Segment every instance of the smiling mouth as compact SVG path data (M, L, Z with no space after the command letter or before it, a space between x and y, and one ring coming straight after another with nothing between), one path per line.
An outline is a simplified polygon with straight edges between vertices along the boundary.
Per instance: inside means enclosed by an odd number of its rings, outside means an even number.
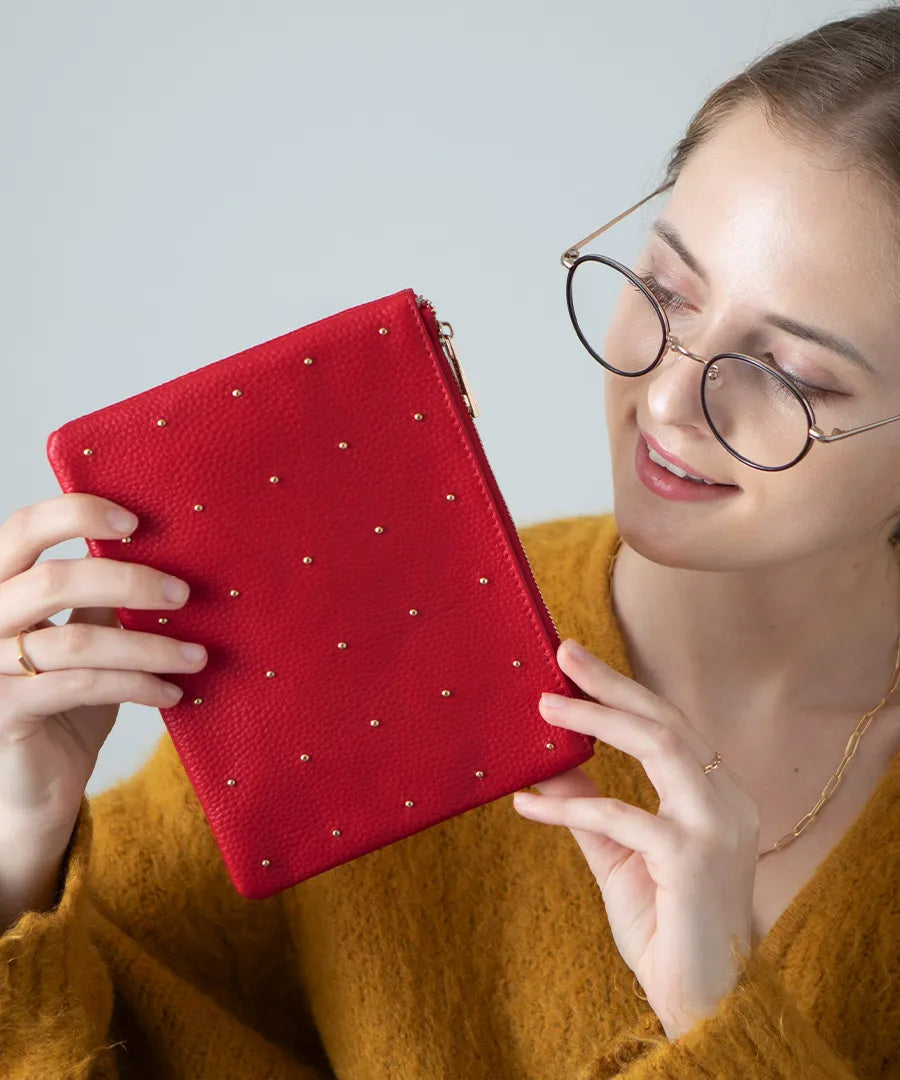
M653 444L648 436L638 427L639 434L645 443L650 460L660 467L677 477L699 485L738 488L739 485L722 482L709 478L698 472L696 474L683 463L672 461Z
M712 486L720 486L716 482L693 475L685 470L678 468L657 452L648 443L648 455L651 461L670 472L676 476L694 483Z

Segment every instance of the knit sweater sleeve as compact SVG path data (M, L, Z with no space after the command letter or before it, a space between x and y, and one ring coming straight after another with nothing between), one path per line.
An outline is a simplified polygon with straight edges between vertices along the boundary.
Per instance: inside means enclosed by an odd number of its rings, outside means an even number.
M651 1023L638 1023L618 1036L577 1080L684 1080L688 1078L726 1080L809 1080L810 1076L826 1080L859 1080L853 1064L840 1054L792 1001L780 973L756 948L742 968L741 978L713 1015L704 1018L675 1040L668 1040L654 1014Z
M35 1080L39 1078L193 1080L234 1075L280 1080L319 1080L332 1075L294 973L297 968L279 897L247 901L231 886L207 822L166 734L145 766L125 781L94 797L84 796L63 865L56 905L47 912L25 911L0 938L0 1074L7 1080Z

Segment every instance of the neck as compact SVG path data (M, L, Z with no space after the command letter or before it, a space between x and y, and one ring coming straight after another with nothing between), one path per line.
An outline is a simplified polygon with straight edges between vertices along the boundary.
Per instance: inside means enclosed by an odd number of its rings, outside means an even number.
M785 717L795 726L845 723L847 712L866 713L888 692L897 659L900 618L899 559L892 547L874 552L834 550L809 557L802 566L794 564L734 571L703 571L674 568L649 561L623 542L613 565L613 607L636 680L679 708L701 730L739 734L747 728L757 741L761 731L784 732ZM900 689L890 701L900 704Z

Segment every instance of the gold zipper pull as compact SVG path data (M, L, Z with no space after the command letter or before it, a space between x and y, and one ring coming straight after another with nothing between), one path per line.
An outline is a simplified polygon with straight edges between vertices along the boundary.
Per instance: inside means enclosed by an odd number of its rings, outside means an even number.
M441 330L441 339L445 353L457 374L457 380L460 386L464 401L471 417L476 419L480 414L475 397L462 365L455 351L453 343L453 330L451 324L444 322L438 322ZM443 327L448 328L445 334Z
M478 417L480 413L470 384L453 345L453 329L450 323L439 320L432 301L420 295L415 298L419 306L426 306L430 308L438 327L439 338L444 352L449 362L467 410L472 418Z

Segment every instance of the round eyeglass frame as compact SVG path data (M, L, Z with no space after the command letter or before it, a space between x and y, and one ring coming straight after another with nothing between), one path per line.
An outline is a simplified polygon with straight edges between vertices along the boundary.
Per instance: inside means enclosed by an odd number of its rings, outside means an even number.
M701 404L710 430L720 444L732 455L751 467L765 471L783 471L799 462L809 451L814 441L810 434L813 430L818 430L811 405L799 389L783 374L761 360L746 354L723 352L706 359L685 348L671 333L666 312L644 282L627 266L610 257L598 255L582 255L570 266L567 278L566 291L567 308L575 331L583 345L600 364L612 373L628 378L643 376L657 366L669 350L676 351L702 364L700 391ZM780 380L799 402L807 417L807 435L803 450L785 466L764 466L750 460L739 453L718 432L711 418L706 399L708 383L715 380L714 363L722 358L735 358L748 362ZM625 275L652 304L660 324L662 343L655 359L643 370L636 372L623 372L610 366L594 349L580 328L575 312L572 294L572 284L576 267L587 262L597 262L611 266Z
M568 270L566 290L567 304L571 321L582 343L599 363L612 373L626 377L638 377L653 369L670 348L703 364L700 389L701 402L707 422L713 434L730 454L749 466L764 471L782 471L794 465L805 457L814 442L829 443L900 420L900 414L847 430L834 428L829 436L816 424L814 410L801 389L793 383L787 375L751 356L737 353L721 353L706 359L688 350L672 336L665 311L643 282L625 265L609 257L596 255L578 255L581 248L658 194L674 186L675 180L662 184L639 201L563 252L560 258L561 265ZM742 456L721 437L711 422L705 400L705 388L708 375L716 359L735 357L762 368L779 379L800 400L809 421L806 441L803 450L787 465L771 467L759 465ZM609 367L587 342L578 325L571 300L571 285L574 269L585 260L599 261L611 265L624 272L649 299L657 312L663 332L663 343L656 360L643 371L636 373L623 373Z

